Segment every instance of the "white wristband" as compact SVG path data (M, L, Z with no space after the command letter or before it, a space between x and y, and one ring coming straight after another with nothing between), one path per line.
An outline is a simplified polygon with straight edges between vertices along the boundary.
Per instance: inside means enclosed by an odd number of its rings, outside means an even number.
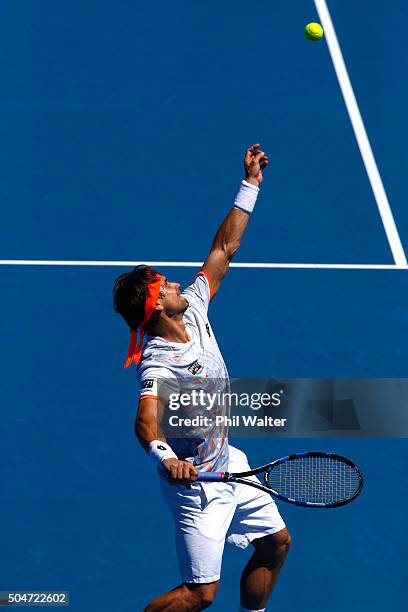
M157 465L166 459L171 458L178 458L169 445L165 442L159 440L155 440L149 443L148 452L150 457Z
M249 183L245 180L242 180L240 188L235 198L234 207L244 211L250 214L253 210L256 202L259 191L259 188Z

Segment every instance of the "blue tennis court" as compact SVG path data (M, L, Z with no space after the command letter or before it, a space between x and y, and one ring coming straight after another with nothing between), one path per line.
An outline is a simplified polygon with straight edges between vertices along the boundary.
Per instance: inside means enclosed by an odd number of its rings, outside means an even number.
M218 225L230 209L240 181L245 147L258 140L270 158L261 194L235 263L269 265L231 268L210 310L211 322L232 377L405 378L408 359L408 267L394 256L398 247L392 230L390 241L354 133L326 41L311 43L302 36L305 23L320 20L313 0L268 3L255 8L240 0L231 5L212 2L142 3L125 0L58 3L7 0L0 8L2 34L0 118L1 259L1 378L2 552L0 556L0 590L70 590L72 611L140 611L151 598L179 583L170 516L162 501L153 467L132 434L138 396L135 372L123 370L129 331L112 309L111 291L114 279L134 262L162 262L158 269L185 287L198 269L185 263L204 261ZM268 609L310 612L323 605L327 610L405 610L404 584L406 580L405 469L408 453L405 439L342 439L332 440L237 440L254 466L306 447L338 452L353 459L364 472L366 483L362 496L352 505L329 513L279 505L292 534L293 546ZM408 53L405 25L408 7L400 0L388 5L376 0L365 6L348 0L328 0L330 12L403 249L408 249L408 232L405 112L408 94L404 79ZM220 591L212 610L238 610L240 573L249 554L226 548Z

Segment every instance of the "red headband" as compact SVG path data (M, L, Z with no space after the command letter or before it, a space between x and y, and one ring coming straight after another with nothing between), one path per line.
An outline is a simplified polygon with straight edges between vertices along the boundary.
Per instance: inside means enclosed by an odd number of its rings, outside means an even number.
M130 339L127 357L124 367L127 368L131 365L133 360L137 365L140 361L142 351L144 334L143 327L149 320L156 308L163 276L157 275L155 280L148 284L148 296L145 303L145 316L143 320L139 325L136 330L131 330ZM139 339L137 342L137 332L139 332Z

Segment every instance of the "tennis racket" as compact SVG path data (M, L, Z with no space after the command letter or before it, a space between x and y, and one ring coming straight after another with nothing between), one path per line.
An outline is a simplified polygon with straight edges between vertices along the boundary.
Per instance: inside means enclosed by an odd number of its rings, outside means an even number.
M238 473L220 472L205 472L199 474L198 481L209 482L241 483L260 489L283 501L300 506L319 508L335 508L349 503L359 495L362 489L364 481L361 472L353 462L348 459L334 453L314 452L303 452L286 456L250 471ZM263 485L257 480L247 478L263 473Z

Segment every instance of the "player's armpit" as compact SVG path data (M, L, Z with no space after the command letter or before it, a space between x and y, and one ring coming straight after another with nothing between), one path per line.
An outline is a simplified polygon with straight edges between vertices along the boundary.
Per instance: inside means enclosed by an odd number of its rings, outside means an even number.
M153 396L142 396L139 401L138 409L135 420L135 434L144 448L147 450L149 443L155 440L166 440L160 426L161 419L165 408L166 402L161 398Z

